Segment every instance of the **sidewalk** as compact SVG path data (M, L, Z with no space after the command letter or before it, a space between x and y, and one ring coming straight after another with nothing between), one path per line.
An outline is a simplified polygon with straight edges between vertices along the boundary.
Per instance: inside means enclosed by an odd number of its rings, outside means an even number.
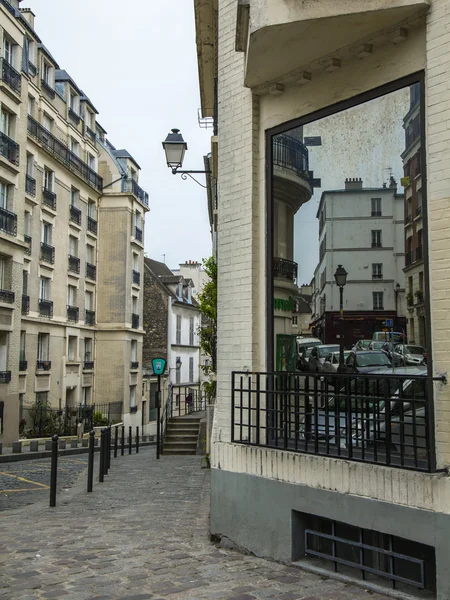
M85 493L85 473L68 494L58 494L56 510L48 508L48 496L32 506L3 513L0 522L0 599L11 600L37 600L66 598L70 600L153 600L216 599L239 600L266 599L293 600L358 600L367 596L374 600L385 600L384 596L373 593L369 596L364 589L257 558L218 548L209 542L208 532L209 494L209 470L200 468L205 461L195 456L167 456L156 462L154 448L144 448L139 454L112 459L110 472L103 484L95 482L93 494Z

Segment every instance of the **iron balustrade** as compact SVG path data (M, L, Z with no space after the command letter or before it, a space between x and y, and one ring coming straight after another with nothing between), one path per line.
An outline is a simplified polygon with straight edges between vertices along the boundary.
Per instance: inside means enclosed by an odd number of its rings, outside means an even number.
M138 369L139 367L139 362L137 361L131 361L130 366L131 369Z
M81 225L81 214L82 216L81 210L72 205L70 205L70 221L74 223L79 226Z
M88 126L86 126L86 132L89 137L95 142L96 140L96 133Z
M10 383L11 379L11 372L9 371L0 371L0 383Z
M188 385L178 385L176 384L172 386L172 400L170 408L170 417L174 417L186 415L198 411L205 410L204 403L197 389L193 388Z
M66 167L93 187L100 191L103 189L103 179L92 169L74 153L68 147L68 146L54 136L36 120L28 115L28 133L38 141L44 147L47 152L53 156Z
M86 263L86 278L88 278L95 281L96 279L96 266L89 263Z
M41 242L41 257L40 255L41 260L47 262L51 264L53 264L55 259L55 248L43 242Z
M132 273L132 278L133 284L140 285L140 272L133 270Z
M25 249L25 253L29 255L31 255L32 247L32 240L31 236L27 235L24 235L24 242L30 245Z
M21 79L21 74L13 68L11 64L4 59L1 59L2 63L2 79L16 94L20 96L21 92L21 87L22 83Z
M68 321L74 322L78 322L79 318L79 308L74 306L68 305L67 306L67 317Z
M273 262L273 271L274 277L286 278L292 281L296 280L298 272L298 265L296 262L285 259L284 258L274 257Z
M418 217L422 215L422 205L418 205L416 209L416 217Z
M27 174L26 177L26 182L25 189L26 193L32 196L36 196L36 179Z
M54 99L56 94L55 89L51 87L51 86L45 79L41 79L41 86L44 91L53 99Z
M132 328L134 329L138 329L139 327L139 314L132 313Z
M17 235L17 215L3 208L0 208L0 230L12 235L15 236Z
M53 210L56 210L56 198L57 198L55 193L47 188L43 187L43 203L47 206Z
M97 225L97 221L91 217L88 216L87 222L88 226L88 230L92 233L96 235L97 235L98 226Z
M37 370L44 371L50 371L51 369L51 361L47 360L37 360L37 367L36 365Z
M382 216L382 212L380 211L372 211L371 213L371 217L380 217Z
M135 196L136 196L141 203L148 207L149 205L149 198L148 193L143 190L137 183L134 179L129 178L123 181L122 186L122 192L131 192Z
M423 257L423 246L418 246L416 249L416 261L419 260L421 260Z
M53 316L53 302L48 300L43 299L39 299L39 315L48 318L52 318Z
M27 315L29 312L30 301L30 297L27 295L22 295L22 313L23 315Z
M15 294L13 291L7 290L0 290L0 302L11 304L13 304L15 300Z
M77 257L70 255L68 257L68 270L74 273L80 274L80 259Z
M20 148L18 144L8 136L0 131L0 155L7 159L11 163L17 166L19 165L19 152Z
M295 171L298 176L303 178L309 180L310 176L308 172L309 166L309 156L307 147L301 141L286 134L276 135L273 141L273 164L283 168Z
M85 313L85 324L88 325L95 325L95 311L87 310L86 308Z
M77 125L80 123L81 118L70 106L68 110L68 115L71 120Z
M94 368L94 361L84 361L83 366L83 370L93 370Z
M433 440L434 428L429 409L429 378L424 370L424 375L397 374L394 370L393 375L359 374L301 374L297 372L256 373L232 372L232 410L231 421L232 441L245 445L267 447L419 471L436 472L436 458ZM445 378L439 377L433 381L446 382Z
M136 226L135 227L135 239L140 242L142 243L142 230Z
M20 360L19 363L19 371L21 371L22 372L27 370L27 367L28 365L26 360Z

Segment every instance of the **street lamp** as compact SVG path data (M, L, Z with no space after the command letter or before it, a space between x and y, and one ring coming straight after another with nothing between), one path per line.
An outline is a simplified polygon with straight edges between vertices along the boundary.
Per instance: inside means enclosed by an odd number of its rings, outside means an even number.
M338 371L344 371L344 329L343 306L343 289L346 284L348 272L339 264L334 275L336 283L339 288L340 296L340 345L339 364Z
M185 153L188 148L179 129L172 129L165 139L162 143L165 152L167 165L172 171L172 175L181 174L182 179L187 179L188 176L201 185L191 174L210 174L211 170L181 170L183 164Z

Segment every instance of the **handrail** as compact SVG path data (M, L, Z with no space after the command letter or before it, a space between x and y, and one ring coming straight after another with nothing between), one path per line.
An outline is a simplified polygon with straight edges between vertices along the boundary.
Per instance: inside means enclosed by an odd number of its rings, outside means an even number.
M160 442L161 446L160 450L162 454L164 444L164 440L166 435L168 420L172 417L172 385L169 384L169 388L166 403L163 411L161 417L160 425L161 435L161 440Z

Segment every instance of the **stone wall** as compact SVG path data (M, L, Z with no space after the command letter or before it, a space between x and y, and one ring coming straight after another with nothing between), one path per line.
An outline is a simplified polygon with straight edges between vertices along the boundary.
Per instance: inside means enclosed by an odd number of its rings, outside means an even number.
M167 293L156 279L154 275L149 272L147 268L144 268L144 297L143 320L143 327L145 332L143 346L143 368L151 368L151 360L156 357L164 357L167 361L168 325L168 311L169 297Z

